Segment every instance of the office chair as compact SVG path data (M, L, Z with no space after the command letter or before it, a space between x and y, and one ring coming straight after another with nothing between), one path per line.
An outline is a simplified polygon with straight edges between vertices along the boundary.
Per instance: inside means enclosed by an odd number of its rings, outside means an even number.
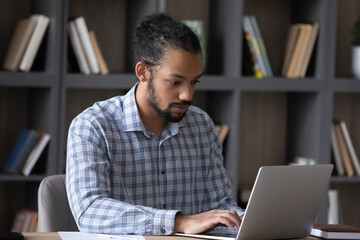
M78 228L76 224L70 209L66 193L65 182L65 174L60 175L56 175L45 177L41 182L38 191L38 232L74 231L78 231Z

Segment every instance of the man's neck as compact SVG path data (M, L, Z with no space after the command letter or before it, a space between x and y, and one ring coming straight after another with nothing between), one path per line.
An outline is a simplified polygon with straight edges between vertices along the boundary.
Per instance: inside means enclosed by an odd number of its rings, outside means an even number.
M150 131L160 137L166 125L166 121L158 115L158 113L151 107L146 98L146 91L142 91L142 89L138 89L145 86L142 86L138 85L135 94L135 98L140 117L145 127L148 131Z

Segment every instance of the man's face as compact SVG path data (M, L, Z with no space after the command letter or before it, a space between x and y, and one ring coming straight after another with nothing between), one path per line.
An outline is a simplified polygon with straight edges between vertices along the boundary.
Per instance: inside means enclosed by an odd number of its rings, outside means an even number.
M159 66L152 68L147 87L148 101L150 105L158 114L162 118L169 122L179 122L184 116L188 108L191 104L192 99L195 89L203 70L202 67L202 59L200 53L196 54L191 53L181 50L170 48L168 48L165 53L163 63Z

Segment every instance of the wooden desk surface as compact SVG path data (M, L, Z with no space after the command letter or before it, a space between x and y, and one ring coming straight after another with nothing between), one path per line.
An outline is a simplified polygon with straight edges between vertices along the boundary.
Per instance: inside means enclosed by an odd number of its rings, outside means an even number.
M60 235L56 232L44 233L32 232L28 232L30 233L23 233L24 237L25 240L61 240L61 239ZM146 236L145 239L148 240L155 240L159 239L160 240L193 240L197 238L184 237L178 236ZM302 240L313 240L317 239L318 240L318 238L308 237L306 238L302 238Z
M61 239L60 235L56 232L45 233L43 232L30 232L26 233L23 233L24 237L25 240L61 240ZM145 239L148 240L158 240L156 239L163 240L194 240L195 238L188 237L174 236L145 236Z

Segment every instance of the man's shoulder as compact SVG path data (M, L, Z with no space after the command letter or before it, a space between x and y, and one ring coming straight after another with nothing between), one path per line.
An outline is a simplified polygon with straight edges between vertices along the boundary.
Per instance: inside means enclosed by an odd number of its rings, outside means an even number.
M86 109L77 116L76 118L78 118L90 121L105 119L114 119L119 118L122 112L122 108L123 96L116 96L109 99L101 101L96 102L91 106Z
M198 121L205 122L203 121L207 122L211 121L211 119L207 112L206 112L198 107L191 105L193 106L190 106L187 113L186 114L187 117L186 118L187 120L193 122L193 121L198 122Z

